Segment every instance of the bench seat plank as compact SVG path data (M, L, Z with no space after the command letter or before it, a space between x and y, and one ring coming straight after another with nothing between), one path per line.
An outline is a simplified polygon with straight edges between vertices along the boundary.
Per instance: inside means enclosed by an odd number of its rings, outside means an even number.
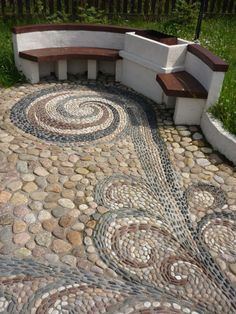
M19 55L21 58L36 62L53 61L61 60L66 59L73 59L75 58L80 59L101 60L114 61L122 58L119 55L119 50L113 49L101 48L79 47L65 47L63 48L47 48L28 50L19 52Z
M161 74L157 74L156 79L162 88L164 92L167 96L181 97L190 98L195 98L206 99L208 95L207 91L206 90L201 84L198 80L195 79L192 75L185 71L182 71L178 72Z
M198 44L189 44L187 48L188 51L193 54L205 63L214 71L227 72L229 66L227 63L217 56L216 56L208 50Z

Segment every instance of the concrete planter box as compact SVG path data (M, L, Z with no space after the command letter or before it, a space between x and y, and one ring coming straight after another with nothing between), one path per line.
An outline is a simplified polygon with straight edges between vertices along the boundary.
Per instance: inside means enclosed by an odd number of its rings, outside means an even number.
M152 69L159 70L158 72L167 72L183 68L185 60L186 53L189 42L167 35L152 31L147 32L130 32L125 35L124 53L128 56L128 55L132 55L137 58L139 58L141 62L145 63L149 63ZM156 37L154 36L156 33Z
M235 136L231 134L223 128L222 123L218 120L214 119L211 114L205 112L202 116L201 123L201 127L204 134L209 143L216 149L231 161L235 164L236 164L236 136Z
M159 73L166 73L184 70L184 66L188 42L175 37L153 31L137 31L133 32L129 32L125 34L124 43L124 49L119 53L123 60L122 83L145 95L146 96L159 103L164 102L164 95L163 91L156 81L156 75Z

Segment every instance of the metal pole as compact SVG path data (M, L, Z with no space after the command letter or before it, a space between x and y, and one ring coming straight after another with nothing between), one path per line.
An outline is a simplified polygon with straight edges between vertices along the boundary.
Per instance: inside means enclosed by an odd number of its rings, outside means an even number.
M201 2L198 18L195 34L195 36L194 40L198 40L200 35L201 30L201 26L203 18L205 6L206 0L202 0Z

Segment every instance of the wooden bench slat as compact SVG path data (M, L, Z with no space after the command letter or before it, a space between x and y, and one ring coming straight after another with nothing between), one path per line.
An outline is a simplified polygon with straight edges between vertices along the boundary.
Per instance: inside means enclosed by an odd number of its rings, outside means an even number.
M205 63L214 71L227 72L229 65L224 61L220 58L205 48L201 46L198 44L189 44L187 48L188 51L193 54L200 59Z
M208 95L207 91L206 90L201 84L198 80L195 79L192 75L185 71L180 71L180 72L160 74L157 74L156 79L162 88L164 92L167 96L183 97L190 98L197 98L206 99Z
M71 59L75 58L80 59L103 60L114 61L122 58L119 55L119 50L113 49L101 48L79 47L66 47L62 48L48 48L36 49L18 52L20 57L25 59L37 62L49 61L53 61L65 59Z

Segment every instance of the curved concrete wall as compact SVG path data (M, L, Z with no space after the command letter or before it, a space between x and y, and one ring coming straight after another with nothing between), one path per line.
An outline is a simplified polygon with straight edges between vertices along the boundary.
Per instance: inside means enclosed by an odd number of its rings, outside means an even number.
M208 97L206 103L206 109L207 109L216 102L219 97L219 96L222 86L224 78L225 72L215 71L211 69L208 65L196 56L191 53L192 52L187 52L186 57L185 66L185 70L197 79L205 87L208 92Z
M201 119L201 127L204 134L206 138L211 145L235 164L236 164L236 137L224 129L221 122L220 121L215 119L208 113L204 112Z
M120 50L120 56L122 57L119 76L122 83L147 96L157 102L163 102L164 95L162 90L156 81L156 74L176 71L184 69L184 65L188 42L179 39L177 45L169 45L135 34L136 29L129 29L120 27L91 25L80 25L67 24L63 25L36 25L17 27L13 30L13 40L15 55L16 66L25 73L27 73L27 65L23 59L19 57L19 51L44 48L65 47L84 47L107 48ZM67 65L68 72L73 74L82 73L87 69L87 60L68 60ZM55 64L48 62L39 64L39 76L49 75L55 68ZM99 62L99 69L107 71L104 73L114 73L114 65Z
M44 48L67 47L85 47L104 48L108 48L121 50L124 46L124 34L120 33L108 32L98 32L82 30L48 30L50 31L36 32L30 32L17 34L13 34L13 41L16 65L20 70L22 67L21 60L19 57L19 51Z
M37 32L16 34L18 46L18 52L25 50L45 48L62 47L93 47L104 48L123 49L124 43L124 34L117 33L103 32L98 32L82 30L77 31L75 30L59 30L51 31Z

